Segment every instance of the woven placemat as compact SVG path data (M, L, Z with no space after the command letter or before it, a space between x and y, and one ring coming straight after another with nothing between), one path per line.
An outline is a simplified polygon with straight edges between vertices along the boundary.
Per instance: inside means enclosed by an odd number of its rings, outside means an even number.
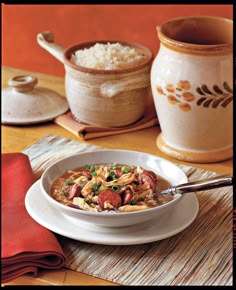
M191 225L180 233L160 241L138 245L120 246L111 246L92 244L73 240L62 236L58 236L66 257L66 264L67 268L124 285L222 285L232 285L233 281L232 273L233 267L233 225L232 221L233 209L233 191L231 187L226 187L213 190L203 191L197 193L200 208L197 217ZM83 143L52 135L46 135L34 144L27 148L22 152L28 155L35 174L39 177L48 166L58 160L75 153L106 149L94 145ZM187 166L179 165L187 175L190 181L217 176L219 174L201 169Z

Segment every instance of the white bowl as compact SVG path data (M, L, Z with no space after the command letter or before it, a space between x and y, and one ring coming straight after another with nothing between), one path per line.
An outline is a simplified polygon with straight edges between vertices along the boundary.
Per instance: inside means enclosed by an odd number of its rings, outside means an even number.
M173 200L165 204L152 208L139 211L115 213L109 212L94 212L76 209L62 204L55 200L50 194L50 189L52 184L58 176L62 175L66 170L73 169L84 166L85 164L114 163L128 164L136 166L140 166L147 170L151 170L166 179L172 185L177 185L188 181L187 177L180 167L171 162L157 156L141 152L126 150L104 150L100 151L81 153L67 157L53 164L44 171L40 180L40 185L42 192L50 204L62 213L83 222L91 223L94 225L110 227L121 227L134 225L146 222L152 219L157 219L172 209L181 199L182 195L176 195Z

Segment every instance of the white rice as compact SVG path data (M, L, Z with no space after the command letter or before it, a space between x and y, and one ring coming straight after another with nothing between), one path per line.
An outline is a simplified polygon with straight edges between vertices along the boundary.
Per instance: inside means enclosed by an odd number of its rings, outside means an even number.
M142 50L139 50L133 47L128 46L124 46L119 43L112 43L112 44L108 42L107 44L97 43L93 46L89 48L81 50L76 51L74 59L75 64L83 67L97 69L106 70L121 69L140 64L145 61L147 57Z

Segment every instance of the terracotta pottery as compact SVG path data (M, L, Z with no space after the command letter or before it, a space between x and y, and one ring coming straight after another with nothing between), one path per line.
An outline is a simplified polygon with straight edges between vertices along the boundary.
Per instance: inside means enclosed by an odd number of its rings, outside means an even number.
M160 49L153 63L151 71L151 86L156 109L162 133L157 137L157 145L161 151L180 160L202 163L215 162L231 158L233 154L233 59L232 51L233 35L233 21L226 18L202 16L195 16L173 19L157 27Z
M75 45L66 49L54 42L54 35L50 32L45 32L37 34L37 40L40 45L64 64L66 73L65 78L65 87L66 95L73 117L80 122L104 126L112 126L116 127L128 125L135 122L143 116L146 104L148 92L150 88L150 73L153 56L152 52L147 48L139 44L130 42L116 41L94 41ZM147 56L145 61L135 66L123 69L109 70L100 70L83 67L76 65L73 61L76 51L82 49L91 47L97 43L109 43L114 43L118 42L124 45L134 47L144 52Z

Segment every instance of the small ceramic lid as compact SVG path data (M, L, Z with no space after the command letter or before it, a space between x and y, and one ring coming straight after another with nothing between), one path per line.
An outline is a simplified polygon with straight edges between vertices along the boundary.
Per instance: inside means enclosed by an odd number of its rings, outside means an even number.
M68 111L69 107L66 98L53 91L49 89L37 86L38 79L32 76L28 75L22 76L16 76L9 80L8 83L9 87L5 89L2 89L2 118L1 122L4 124L31 124L44 122L49 121L62 114Z

